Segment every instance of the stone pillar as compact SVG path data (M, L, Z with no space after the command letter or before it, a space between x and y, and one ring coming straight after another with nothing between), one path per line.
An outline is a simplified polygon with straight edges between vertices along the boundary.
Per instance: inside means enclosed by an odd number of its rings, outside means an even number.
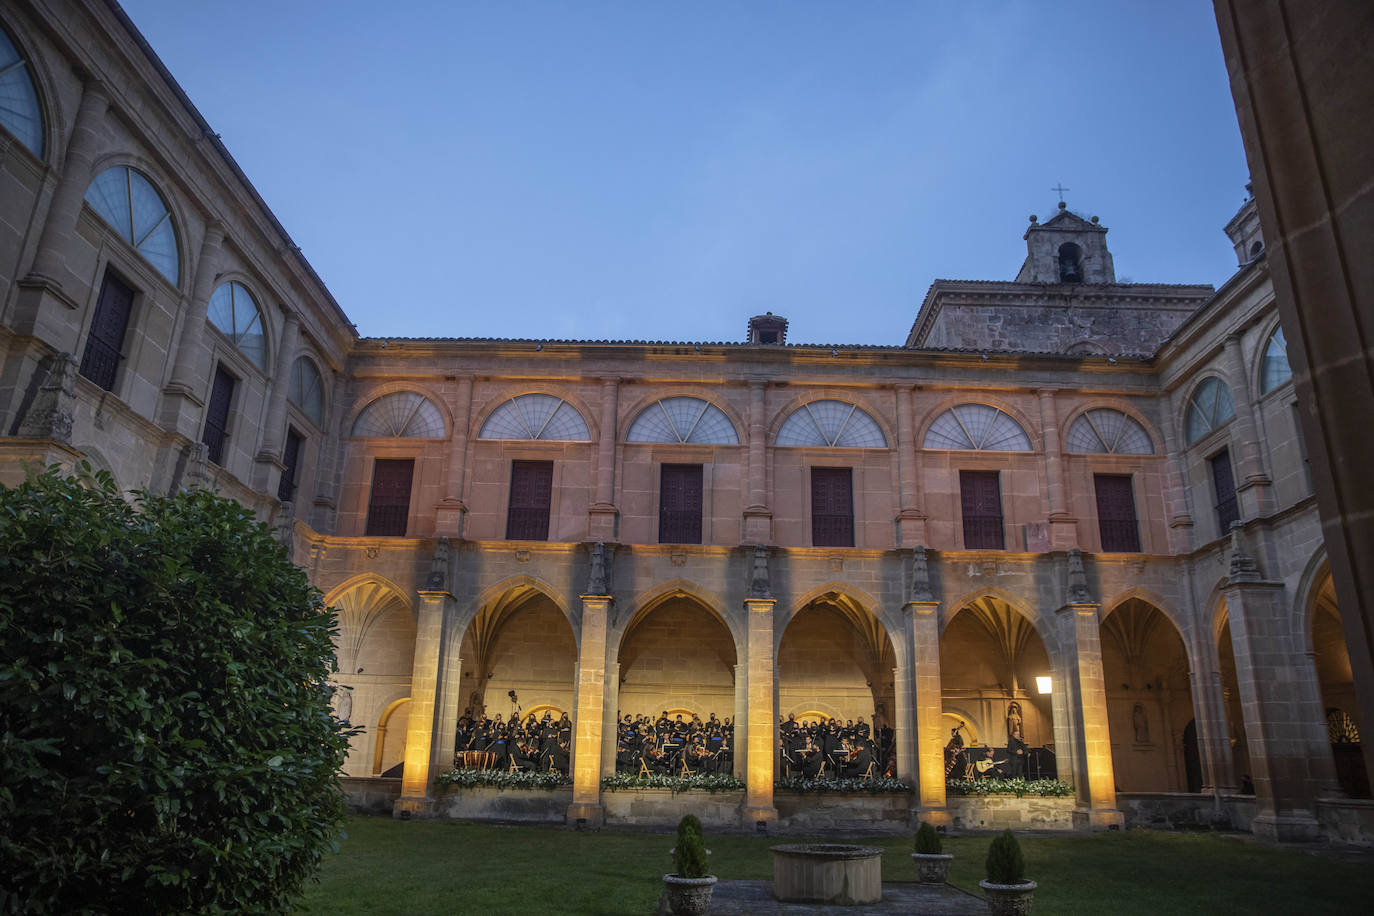
M734 669L735 679L733 724L734 732L731 741L733 752L733 775L741 780L745 779L747 772L747 741L745 740L748 704L747 681L747 664L735 664Z
M602 735L601 764L603 773L613 775L616 771L616 760L619 720L618 709L619 663L607 662L604 680L604 706L602 724Z
M748 445L748 504L743 513L743 542L747 544L767 544L771 539L771 527L772 515L766 492L766 445L765 382L761 379L752 379L750 383L750 399Z
M1185 482L1185 469L1178 443L1176 420L1170 392L1164 392L1158 398L1160 422L1166 454L1164 482L1168 532L1168 549L1171 554L1178 555L1188 553L1193 548L1193 518L1191 514Z
M255 488L275 494L278 476L284 468L281 462L282 452L285 435L287 399L291 369L298 355L300 316L294 309L282 305L284 321L280 343L273 369L260 448L256 457Z
M1206 642L1197 646L1190 654L1191 661L1190 680L1194 710L1194 719L1202 777L1202 789L1203 793L1234 794L1238 787L1230 745L1224 690L1218 665L1216 645L1208 636Z
M457 379L457 388L452 406L453 424L450 436L448 457L444 470L442 498L436 508L436 536L461 537L466 508L462 498L465 482L465 465L470 417L472 382L471 376L462 376Z
M745 600L746 624L746 660L748 683L746 718L744 737L748 755L746 778L746 795L743 823L746 827L761 821L776 821L777 812L773 805L774 757L776 724L773 620L774 598L753 597Z
M617 508L614 504L615 462L617 431L618 378L602 379L600 426L598 444L595 501L589 508L588 536L590 540L608 542L616 539Z
M1076 824L1097 828L1124 824L1124 818L1116 806L1114 776L1099 631L1099 604L1092 602L1068 603L1058 611L1065 665L1067 701L1064 705L1074 737L1074 751L1069 761L1077 792L1078 808L1074 816Z
M1240 333L1228 335L1225 341L1225 356L1228 374L1233 381L1233 401L1236 414L1235 440L1239 447L1237 466L1240 478L1236 483L1237 498L1240 502L1241 518L1246 519L1268 514L1274 507L1270 478L1264 469L1251 397L1248 373L1243 359Z
M1045 447L1045 459L1049 513L1050 541L1051 549L1058 550L1072 549L1079 546L1079 533L1076 519L1072 515L1069 505L1055 399L1056 389L1040 389L1038 393L1041 416L1042 433Z
M583 820L589 826L598 826L605 820L600 800L600 783L602 775L602 736L605 702L605 676L607 672L607 643L611 597L583 594L576 692L576 708L574 750L571 764L573 769L573 802L566 814L568 824Z
M204 350L204 333L209 300L215 288L215 277L219 268L224 226L217 218L207 223L195 267L191 294L183 318L170 380L163 390L158 422L165 428L193 441L196 437L200 422L200 409L204 404L204 392L209 382L209 367L202 365L200 357Z
M890 724L893 729L897 761L897 778L916 784L917 724L915 709L915 688L911 663L894 668L895 697ZM905 615L903 638L909 653L912 637L909 615Z
M437 745L438 717L441 707L441 674L447 666L445 655L447 629L452 625L448 608L454 597L446 590L420 590L411 687L411 701L407 725L401 795L394 807L395 816L428 816L433 814L434 800L432 785L435 758L443 749ZM452 757L451 742L447 752Z
M910 600L905 605L905 620L909 635L908 649L912 661L914 720L903 720L902 726L915 727L914 782L916 789L917 820L926 820L937 826L951 822L946 809L946 796L943 749L946 742L943 727L943 704L940 656L939 603L935 600Z
M917 447L913 433L911 388L902 384L896 388L896 397L900 491L900 504L897 519L898 547L913 546L927 543L926 517L921 508L919 473L916 459Z

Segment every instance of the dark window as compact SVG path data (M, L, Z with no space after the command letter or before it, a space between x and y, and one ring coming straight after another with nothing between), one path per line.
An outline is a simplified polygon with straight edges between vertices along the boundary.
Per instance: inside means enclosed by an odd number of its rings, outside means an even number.
M661 468L661 486L659 543L698 544L702 541L703 473L701 465L664 464Z
M105 390L112 390L130 315L134 291L107 270L103 280L80 368L80 373Z
M1081 248L1073 243L1066 243L1061 245L1058 252L1060 282L1073 283L1082 282Z
M553 466L552 461L513 461L506 538L513 540L548 540L552 486Z
M293 500L296 488L296 483L300 454L303 441L301 436L293 429L288 428L282 457L283 469L278 488L278 499L282 502L289 502Z
M231 403L236 379L222 367L217 364L207 409L202 441L207 445L209 460L217 464L222 463L224 449L227 438Z
M1127 475L1100 475L1094 475L1094 480L1102 546L1103 552L1139 552L1140 548L1137 522L1132 491L1131 477Z
M1224 536L1228 533L1232 523L1239 520L1239 512L1232 469L1228 450L1224 450L1209 460L1210 469L1216 500L1215 509L1218 522L1219 534Z
M813 546L854 547L852 471L848 468L814 467L811 471Z
M414 459L377 459L375 463L365 532L366 536L387 536L404 537L406 533L414 468Z
M965 549L1004 549L1004 536L1000 494L999 475L997 471L960 471L960 485Z

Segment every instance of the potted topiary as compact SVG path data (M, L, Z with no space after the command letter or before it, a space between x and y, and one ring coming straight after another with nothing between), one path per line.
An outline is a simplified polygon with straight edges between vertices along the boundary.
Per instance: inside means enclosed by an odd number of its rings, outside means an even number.
M707 866L701 823L695 816L688 814L683 817L678 826L676 842L673 852L676 873L663 875L663 880L671 912L680 916L700 916L709 912L713 888L717 881L715 876L706 874Z
M1009 829L993 839L986 860L987 880L980 881L992 916L1023 916L1030 913L1036 882L1024 878L1024 861L1018 842Z
M915 850L912 857L916 864L921 884L946 884L953 856L949 854L942 854L942 846L940 838L934 826L922 820L916 833L914 842Z

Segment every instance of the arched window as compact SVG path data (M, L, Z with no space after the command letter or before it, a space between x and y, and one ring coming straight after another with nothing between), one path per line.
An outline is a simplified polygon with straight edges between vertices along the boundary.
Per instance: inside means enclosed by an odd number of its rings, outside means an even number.
M1228 423L1235 416L1232 395L1228 386L1217 377L1209 377L1196 388L1189 400L1186 413L1185 434L1187 444L1192 444L1214 430Z
M147 260L175 285L179 278L178 247L170 212L161 195L146 177L130 168L119 166L104 171L94 179L84 198L100 216Z
M0 27L0 123L37 157L43 156L43 127L41 110L35 86L25 62L8 34Z
M1070 242L1061 245L1058 251L1059 278L1061 282L1073 283L1082 282L1082 256L1080 247L1074 243Z
M1261 393L1267 393L1292 379L1292 374L1286 351L1286 338L1282 328L1278 327L1270 337L1263 354L1261 369Z
M319 371L311 360L304 356L299 356L293 365L288 383L288 400L298 408L318 426L323 426L323 384Z
M661 399L643 410L631 424L626 438L627 442L685 443L735 445L739 443L737 432L729 419L718 407L700 398L681 396Z
M776 442L777 446L819 446L857 448L886 448L887 443L882 430L871 416L853 404L837 400L817 400L805 404L793 412L784 422L777 435Z
M589 427L579 412L564 400L548 394L524 394L506 401L488 417L479 434L480 439L524 439L554 441L590 441Z
M1085 411L1071 424L1066 439L1066 451L1078 453L1137 454L1154 454L1154 449L1149 435L1138 421L1121 411L1109 408L1099 408Z
M257 303L245 287L235 280L221 285L211 297L208 308L208 317L212 325L221 332L260 369L267 369L267 348L263 317Z
M417 392L401 391L381 396L367 405L354 421L351 435L358 437L420 438L444 438L445 426L442 414L437 406Z
M954 407L938 416L927 430L923 444L925 449L960 450L1032 451L1029 437L1016 421L999 409L986 404L963 404Z

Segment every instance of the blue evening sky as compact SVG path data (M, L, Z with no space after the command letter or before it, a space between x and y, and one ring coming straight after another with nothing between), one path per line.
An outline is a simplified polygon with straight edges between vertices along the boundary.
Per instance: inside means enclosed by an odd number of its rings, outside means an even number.
M741 340L748 316L770 310L789 317L792 342L901 344L932 279L1013 279L1022 261L1028 214L1053 215L1061 181L1073 211L1102 217L1119 278L1138 282L1223 283L1236 264L1222 227L1242 202L1248 174L1210 2L1198 0L1016 2L665 2L390 2L122 0L125 9L226 145L364 335Z

